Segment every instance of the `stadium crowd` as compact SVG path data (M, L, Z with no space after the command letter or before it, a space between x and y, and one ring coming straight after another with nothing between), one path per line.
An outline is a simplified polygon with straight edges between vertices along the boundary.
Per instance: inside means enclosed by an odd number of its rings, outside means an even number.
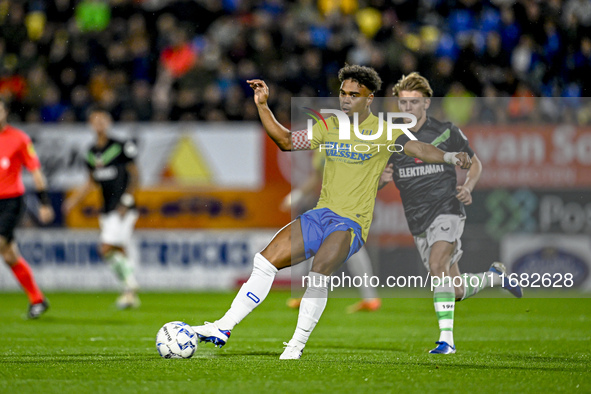
M403 75L417 70L431 81L435 97L486 97L480 111L471 111L466 121L517 121L531 117L540 103L546 120L563 120L564 113L580 123L591 123L591 108L583 98L591 93L591 2L587 0L282 0L28 0L0 0L0 96L10 99L13 122L67 122L86 121L88 108L96 104L108 110L117 121L220 120L257 120L256 107L248 98L252 93L245 80L264 77L274 92L272 105L280 122L289 123L291 96L329 96L339 81L328 78L347 62L374 67L386 83L379 95L390 96L393 83Z

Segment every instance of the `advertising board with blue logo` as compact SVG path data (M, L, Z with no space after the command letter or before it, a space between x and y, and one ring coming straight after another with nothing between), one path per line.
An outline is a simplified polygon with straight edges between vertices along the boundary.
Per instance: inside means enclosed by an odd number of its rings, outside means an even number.
M545 234L517 235L513 234L504 238L501 243L501 258L518 280L522 278L528 282L526 287L544 289L570 289L591 290L590 268L591 264L591 238L581 235Z
M138 282L143 290L223 290L232 289L250 275L254 254L263 249L274 233L268 230L252 231L163 231L139 230L134 236L130 250ZM86 230L31 230L20 230L17 235L21 252L34 271L38 283L44 290L118 290L118 283L109 268L100 258L98 231ZM17 290L18 285L5 264L0 264L0 291ZM278 279L290 280L289 270L283 270Z

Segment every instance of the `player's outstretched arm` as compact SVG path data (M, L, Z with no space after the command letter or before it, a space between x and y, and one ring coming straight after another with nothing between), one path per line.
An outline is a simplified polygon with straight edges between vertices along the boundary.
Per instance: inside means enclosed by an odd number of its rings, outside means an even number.
M72 209L82 201L82 199L96 187L96 185L92 178L89 176L87 182L82 186L76 190L74 192L70 197L66 199L62 205L62 212L67 215Z
M40 201L39 212L39 218L44 225L53 221L55 215L47 192L47 184L46 179L42 172L40 168L39 168L32 171L31 172L37 195Z
M309 177L306 181L302 186L291 191L283 200L280 206L280 209L285 212L289 212L291 210L298 211L300 203L304 200L309 196L313 195L322 183L322 172L320 169L316 169Z
M126 165L126 168L129 174L129 179L127 187L125 191L126 193L130 193L131 194L135 193L139 186L139 171L136 163L135 162L131 162Z
M445 152L430 144L428 144L418 141L412 140L404 144L404 153L408 156L417 158L427 163L446 163L460 166L463 169L469 169L471 165L471 160L469 156L466 152Z
M135 199L134 194L138 187L139 183L139 172L137 166L135 162L130 162L126 164L126 169L129 175L129 179L127 187L124 192L119 202L117 209L122 216L131 208L135 205Z
M467 174L464 184L456 187L456 197L460 201L466 205L470 205L472 201L471 193L479 180L482 172L482 164L478 157L474 154L472 158L472 164Z
M264 81L259 79L255 79L253 80L247 80L247 82L254 91L254 99L262 123L267 133L276 144L282 151L288 151L292 150L291 132L277 121L267 104L269 93L269 89Z

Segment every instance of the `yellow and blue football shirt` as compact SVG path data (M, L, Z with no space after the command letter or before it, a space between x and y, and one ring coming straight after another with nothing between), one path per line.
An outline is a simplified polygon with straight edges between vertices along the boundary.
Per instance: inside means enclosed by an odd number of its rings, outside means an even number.
M393 150L397 138L404 134L401 130L395 129L392 133L392 140L388 139L386 122L382 122L382 135L374 140L364 140L356 136L351 125L351 140L339 140L339 127L337 117L331 117L326 120L328 130L323 122L314 124L311 149L324 153L326 162L324 169L321 193L316 209L323 208L328 208L339 215L359 223L362 228L362 238L366 241L372 220L379 179ZM371 114L357 127L362 135L377 135L379 128L379 118Z

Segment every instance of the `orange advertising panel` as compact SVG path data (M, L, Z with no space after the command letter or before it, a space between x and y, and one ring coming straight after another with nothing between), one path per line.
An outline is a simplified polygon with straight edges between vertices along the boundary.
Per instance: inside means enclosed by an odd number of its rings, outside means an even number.
M281 185L276 186L272 185L258 192L226 191L196 192L187 192L175 190L141 190L136 195L140 217L137 223L137 228L171 228L194 229L213 228L217 229L230 228L276 228L281 227L289 222L289 214L279 212L277 208L283 198L290 190ZM79 208L71 213L67 219L68 227L94 227L99 225L97 220L100 208L98 192L91 195L81 204Z
M483 164L483 174L478 184L478 188L520 187L547 188L580 188L591 187L591 128L578 127L567 125L517 126L513 125L499 126L483 126L467 126L462 129L468 138L471 146Z

